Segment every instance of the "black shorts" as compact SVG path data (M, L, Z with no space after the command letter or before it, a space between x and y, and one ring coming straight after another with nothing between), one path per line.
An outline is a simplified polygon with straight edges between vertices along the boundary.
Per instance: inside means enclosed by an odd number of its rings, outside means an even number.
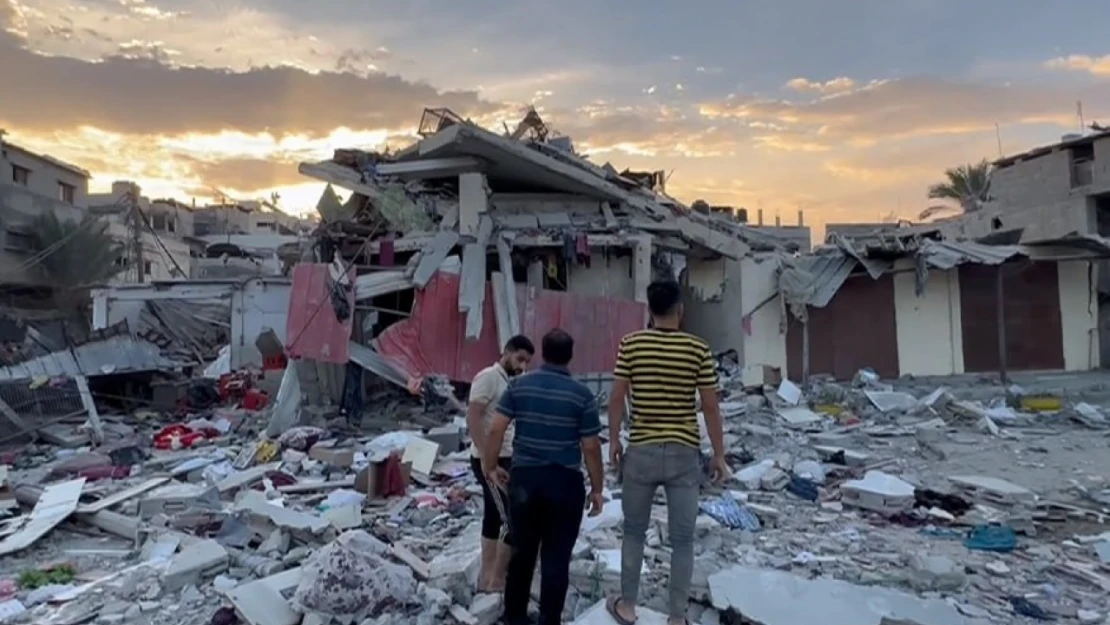
M471 467L481 486L484 500L481 533L483 538L491 540L499 540L509 545L509 524L508 501L507 493L496 485L491 486L483 473L480 459L471 457ZM498 465L508 471L511 467L511 458L499 458Z

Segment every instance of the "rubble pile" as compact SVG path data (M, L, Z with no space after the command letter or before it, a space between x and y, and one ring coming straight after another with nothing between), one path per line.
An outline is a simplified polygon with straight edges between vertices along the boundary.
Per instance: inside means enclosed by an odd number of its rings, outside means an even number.
M102 419L106 440L99 448L34 444L7 452L0 508L7 512L0 544L0 622L52 623L296 625L438 623L493 624L501 612L501 597L476 594L481 494L468 464L464 418L440 405L428 405L426 415L399 402L369 402L394 412L392 431L369 425L390 420L370 407L362 430L303 409L294 424L272 437L265 435L272 407L210 406L177 423L152 413ZM733 479L724 485L706 484L700 506L691 623L807 623L818 613L828 625L1019 623L1048 619L1089 624L1104 623L1110 606L1110 488L1098 393L1073 400L970 380L935 389L911 380L888 385L866 370L848 385L814 380L804 389L767 370L725 368L721 402ZM566 622L611 624L601 602L619 589L621 532L620 486L611 475L603 514L585 518L572 563ZM662 623L669 560L666 503L660 490L643 567L641 623Z

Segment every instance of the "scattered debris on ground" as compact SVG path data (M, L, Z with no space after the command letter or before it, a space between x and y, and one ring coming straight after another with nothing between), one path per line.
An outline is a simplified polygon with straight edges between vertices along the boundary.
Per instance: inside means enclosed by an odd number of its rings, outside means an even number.
M479 552L480 490L469 470L462 414L438 408L399 413L393 430L351 432L345 418L301 410L294 424L272 439L265 435L273 407L247 411L233 401L188 414L131 418L102 414L105 424L131 423L132 434L97 447L67 448L43 441L5 453L14 507L4 523L0 577L1 622L156 624L240 623L249 625L440 623L492 623L500 613L500 596L475 594ZM933 394L912 381L895 382L909 400L882 406L874 393L891 393L880 380L843 384L815 381L806 388L744 387L741 376L725 374L722 407L735 478L723 487L706 483L699 519L691 623L803 623L817 611L831 625L1020 623L1049 618L1062 622L1103 623L1110 607L1110 537L1105 432L1071 417L1078 404L1066 399L1052 412L1027 412L1013 407L995 431L979 423L999 388L988 381L951 380L949 388ZM571 569L572 589L566 605L567 622L610 624L601 601L619 588L620 488L614 481L603 515L585 519ZM660 492L645 554L642 623L663 622L668 560L665 503ZM818 417L800 423L782 418L782 411L806 407ZM807 399L836 394L836 412ZM155 444L171 428L178 443ZM210 428L218 434L179 443ZM1088 393L1085 412L1101 403ZM123 471L106 471L125 458Z

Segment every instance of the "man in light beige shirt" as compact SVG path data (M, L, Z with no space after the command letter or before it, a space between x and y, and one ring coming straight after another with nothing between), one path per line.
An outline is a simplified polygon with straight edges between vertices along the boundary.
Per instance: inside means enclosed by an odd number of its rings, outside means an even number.
M481 461L485 448L489 426L496 412L499 401L513 376L520 374L526 369L535 351L532 342L524 335L516 335L508 341L498 362L480 371L472 381L467 412L467 424L471 439L471 467L482 488L484 503L482 527L481 562L478 585L479 592L501 592L505 583L505 573L510 555L508 513L505 494L498 485L489 483L482 469ZM512 452L512 433L508 432L504 437L499 454L499 464L508 471L510 467Z

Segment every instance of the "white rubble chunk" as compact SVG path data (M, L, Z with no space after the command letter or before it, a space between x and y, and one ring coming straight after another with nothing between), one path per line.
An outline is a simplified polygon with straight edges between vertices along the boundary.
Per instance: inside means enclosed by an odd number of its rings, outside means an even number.
M891 514L912 508L914 501L914 487L900 478L881 471L873 470L867 472L861 480L848 481L841 488L844 504L879 512Z
M477 585L480 562L480 548L481 526L480 522L474 522L449 542L442 552L435 556L429 564L429 585L447 592L457 601L469 596L470 590Z
M750 568L737 566L709 576L710 593L713 607L719 611L733 610L744 618L762 625L813 625L817 614L821 625L879 625L884 618L902 619L922 625L977 625L984 622L969 620L944 601L922 599L906 593L881 587L860 586L829 578L806 579L783 571Z

